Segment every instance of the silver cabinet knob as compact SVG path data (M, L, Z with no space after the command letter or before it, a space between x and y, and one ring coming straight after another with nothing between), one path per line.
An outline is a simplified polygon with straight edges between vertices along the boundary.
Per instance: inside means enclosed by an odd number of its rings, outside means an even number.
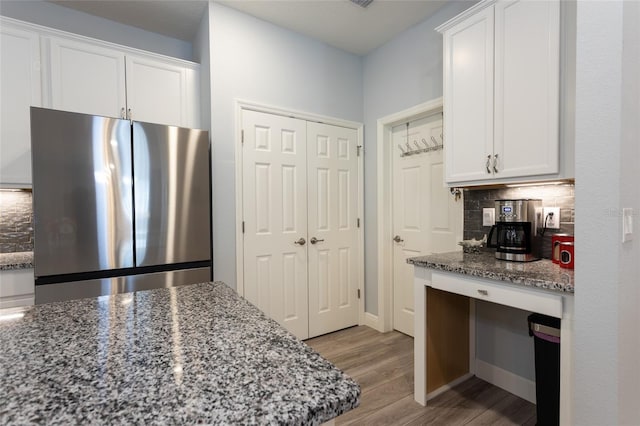
M396 235L393 239L396 243L400 243L404 241L399 235Z
M305 246L306 240L303 238L298 239L300 240L294 241L294 244L303 246L304 244Z
M325 240L323 239L317 239L316 237L312 237L310 240L311 245L312 244L316 244L318 242L322 242Z

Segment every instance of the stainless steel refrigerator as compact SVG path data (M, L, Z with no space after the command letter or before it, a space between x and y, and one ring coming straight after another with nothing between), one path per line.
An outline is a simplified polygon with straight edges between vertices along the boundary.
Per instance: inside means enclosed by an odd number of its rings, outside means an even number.
M210 281L212 277L210 177L209 139L206 131L31 107L31 132L33 176L35 298L37 304L48 302Z

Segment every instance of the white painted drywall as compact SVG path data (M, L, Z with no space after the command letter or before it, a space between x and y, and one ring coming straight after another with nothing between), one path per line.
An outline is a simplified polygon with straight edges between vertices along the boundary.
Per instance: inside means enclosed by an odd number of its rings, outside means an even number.
M528 334L528 324L527 319L530 313L519 309L493 303L476 300L476 358L487 363L508 371L535 383L534 340Z
M214 275L216 280L223 280L233 288L236 284L235 228L235 143L235 99L239 99L358 122L362 122L362 58L218 4L213 2L210 6L211 74L211 123L213 182L213 213Z
M636 234L633 242L621 243L621 208L634 207L636 223L640 217L640 207L637 183L640 179L638 142L640 114L638 80L640 74L638 33L640 25L638 6L633 2L611 1L607 2L577 2L576 104L576 270L574 372L574 423L582 425L627 424L640 424L638 359L640 359L639 327L640 235Z
M443 67L442 36L433 29L471 6L476 2L451 2L430 18L402 33L364 58L364 110L365 140L364 144L365 202L365 311L378 314L377 233L377 187L376 183L377 169L377 119L433 99L442 96L442 71Z
M640 174L639 170L640 160L640 1L625 1L623 8L623 40L622 69L621 162L620 203L621 207L633 207L634 211L635 241L622 245L620 256L621 265L620 270L621 277L618 293L619 312L618 317L619 340L618 344L619 362L618 407L620 424L633 425L640 425L640 289L640 184Z
M176 39L112 21L51 3L42 1L13 1L1 0L0 5L0 15L97 39L186 60L193 60L191 43Z

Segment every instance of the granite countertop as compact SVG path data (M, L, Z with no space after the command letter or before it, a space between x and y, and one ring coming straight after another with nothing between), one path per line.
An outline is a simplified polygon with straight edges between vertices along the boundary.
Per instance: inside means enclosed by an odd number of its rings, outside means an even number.
M574 293L574 270L562 268L547 259L530 262L513 262L496 259L494 251L482 251L478 253L453 252L408 258L407 263L432 269L503 281L518 285L528 286L565 293Z
M0 270L5 270L24 269L33 268L33 252L16 252L14 253L0 253Z
M359 405L359 385L305 344L297 339L221 282L182 286L34 306L25 310L24 317L0 322L0 390L0 424L48 423L52 424L318 424L325 422Z

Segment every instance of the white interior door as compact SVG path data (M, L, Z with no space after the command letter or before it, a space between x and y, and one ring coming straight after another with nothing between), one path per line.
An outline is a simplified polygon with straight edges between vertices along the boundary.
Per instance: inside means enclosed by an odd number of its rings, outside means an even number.
M308 338L307 239L306 121L246 110L242 114L242 127L244 132L243 155L243 219L245 228L244 237L244 281L245 297L269 316L277 321L299 338Z
M393 265L394 329L413 336L414 332L414 312L413 267L406 263L406 258L434 253L460 250L457 241L462 240L463 202L461 198L456 201L444 184L443 151L439 150L403 156L397 147L394 151L393 164L393 222L394 238ZM407 142L412 149L417 150L416 143L425 148L423 141L434 147L432 139L442 144L442 119L440 113L410 122L408 129L405 124L397 126L392 129L394 147L400 145L407 151Z
M309 338L358 324L358 303L357 299L358 277L358 240L357 227L358 189L357 130L313 122L307 122L308 158L308 232L310 243L308 250L309 264Z

